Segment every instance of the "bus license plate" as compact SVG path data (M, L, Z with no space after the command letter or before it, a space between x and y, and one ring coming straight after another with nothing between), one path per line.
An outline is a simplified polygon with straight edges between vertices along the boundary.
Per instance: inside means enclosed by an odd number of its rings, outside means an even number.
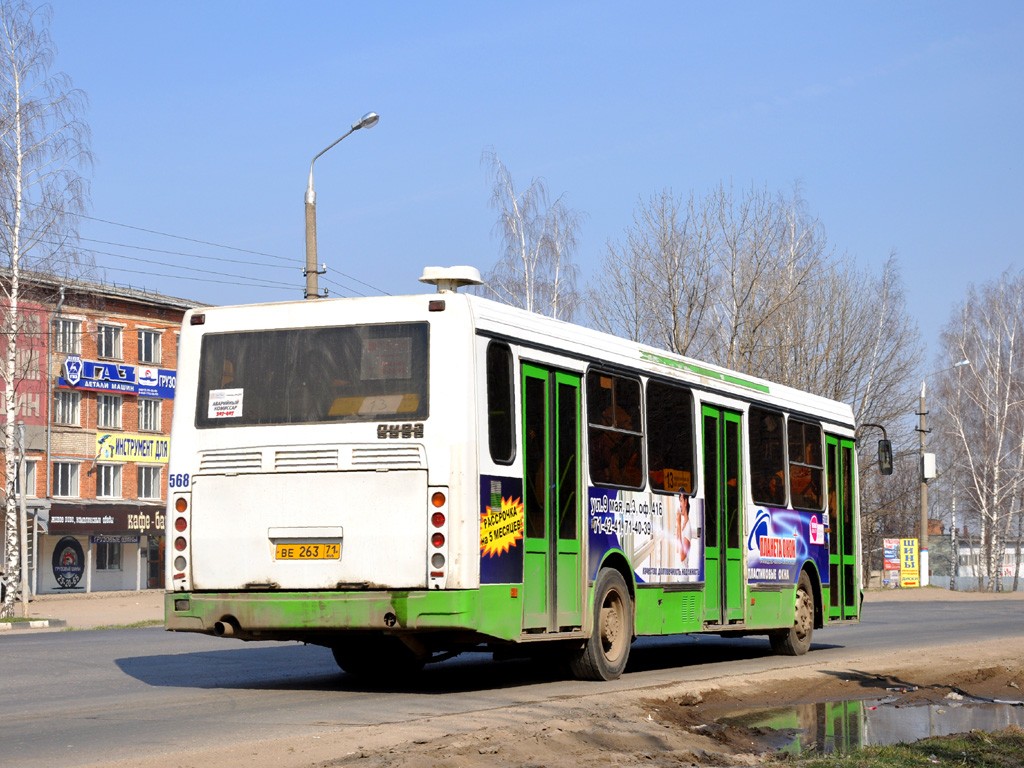
M340 559L340 543L290 543L288 544L277 544L275 556L276 560L315 560Z

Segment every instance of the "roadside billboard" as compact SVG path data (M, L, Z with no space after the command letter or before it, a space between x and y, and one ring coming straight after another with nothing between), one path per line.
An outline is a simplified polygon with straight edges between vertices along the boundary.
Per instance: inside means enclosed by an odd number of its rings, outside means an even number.
M918 539L915 538L911 539L902 539L900 547L901 561L900 586L904 588L920 586L919 562L918 549Z
M900 539L892 538L886 538L884 541L884 571L899 571L901 562L900 553L901 549L900 544Z

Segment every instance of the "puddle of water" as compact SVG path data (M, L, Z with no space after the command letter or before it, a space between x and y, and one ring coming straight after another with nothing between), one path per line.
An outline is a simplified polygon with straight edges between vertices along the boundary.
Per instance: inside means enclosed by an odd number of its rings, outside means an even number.
M782 744L780 751L796 754L810 752L827 754L836 751L852 751L862 747L914 742L924 738L967 732L973 729L996 731L1012 725L1024 728L1024 707L1005 704L985 704L951 701L933 704L896 707L891 699L877 700L855 700L815 703L744 712L718 719L722 724L773 729L778 732Z

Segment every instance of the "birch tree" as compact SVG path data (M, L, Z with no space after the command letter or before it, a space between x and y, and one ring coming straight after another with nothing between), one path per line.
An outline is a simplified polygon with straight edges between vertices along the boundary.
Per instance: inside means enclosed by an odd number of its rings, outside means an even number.
M525 190L519 191L510 172L493 150L483 152L482 163L487 167L492 189L491 205L499 213L494 232L502 243L503 253L492 269L484 275L485 287L482 292L512 306L571 321L580 301L576 285L579 270L573 262L579 229L585 214L567 207L564 194L551 203L544 179L535 178Z
M82 118L87 100L65 74L52 71L56 50L49 33L50 9L45 6L37 8L22 0L0 0L0 250L4 264L0 280L0 336L4 341L0 375L4 388L3 446L5 461L5 599L0 610L0 618L13 616L15 593L20 582L19 528L15 492L17 450L15 430L19 340L23 332L21 307L27 297L40 299L31 279L34 274L65 275L76 273L81 263L73 246L76 234L73 215L82 211L87 198L87 184L81 173L91 162L88 127Z
M1024 489L1024 272L1009 272L979 288L969 286L965 300L955 308L941 338L944 360L969 360L971 364L943 372L936 388L940 405L938 423L941 434L955 445L959 483L980 538L982 572L989 589L1000 588L1006 541L1020 539L1019 520Z

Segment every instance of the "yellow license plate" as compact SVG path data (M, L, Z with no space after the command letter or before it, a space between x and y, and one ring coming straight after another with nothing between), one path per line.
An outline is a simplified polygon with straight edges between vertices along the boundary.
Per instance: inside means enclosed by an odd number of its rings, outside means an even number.
M340 559L340 543L290 543L276 545L275 559L280 560L317 560Z

